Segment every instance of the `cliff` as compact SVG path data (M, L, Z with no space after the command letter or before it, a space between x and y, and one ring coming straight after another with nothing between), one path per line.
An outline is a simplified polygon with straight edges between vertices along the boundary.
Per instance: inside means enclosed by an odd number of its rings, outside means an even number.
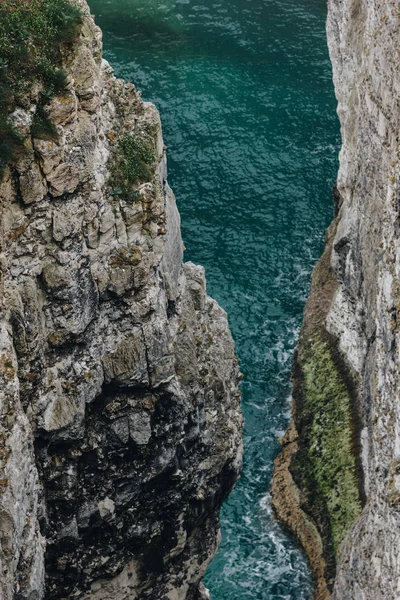
M343 600L396 600L400 593L400 414L399 410L400 380L400 266L399 246L400 204L399 164L400 99L399 43L400 6L398 1L360 0L329 0L327 30L343 143L340 155L340 169L335 193L336 217L327 234L325 253L315 269L294 365L294 418L283 441L283 451L277 459L273 484L274 504L279 517L292 529L307 551L316 579L316 598Z
M145 103L133 85L117 79L102 57L101 36L83 0L75 34L56 48L58 65L50 64L47 36L44 59L30 66L38 76L27 89L18 88L8 120L1 126L18 150L4 162L1 175L0 438L0 597L4 600L37 600L48 599L121 600L144 599L197 600L208 597L200 580L219 542L219 509L237 479L241 466L241 420L238 366L225 312L207 295L203 268L182 261L183 247L175 198L167 182L166 161L159 116L153 104ZM41 36L48 35L42 14L54 20L58 3L38 0L29 4L17 2L22 12L39 8ZM30 32L26 38L28 57L37 57ZM51 75L51 94L46 86Z

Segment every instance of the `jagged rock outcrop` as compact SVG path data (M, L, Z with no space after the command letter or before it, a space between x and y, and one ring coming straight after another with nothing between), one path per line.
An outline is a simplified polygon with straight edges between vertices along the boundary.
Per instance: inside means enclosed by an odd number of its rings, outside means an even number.
M159 116L153 105L143 102L133 85L116 79L101 55L101 35L82 1L85 17L74 45L63 49L63 65L69 77L68 88L44 107L57 132L57 138L35 138L30 127L38 106L39 89L34 89L10 117L25 141L25 154L5 172L1 183L0 444L0 595L3 600L79 599L90 600L131 600L135 598L193 600L208 597L200 579L219 542L219 508L237 480L241 465L241 418L238 387L239 371L225 312L206 293L204 270L190 263L182 264L183 248L176 202L166 180L166 163ZM117 188L119 176L139 158L144 160L134 195Z
M336 193L337 215L328 233L325 253L315 270L294 368L294 419L284 441L283 453L277 460L273 487L275 507L280 517L292 528L307 550L317 581L316 598L333 598L337 600L396 600L400 595L400 402L400 328L400 259L399 255L400 191L399 135L400 127L400 73L399 69L400 7L398 0L330 0L327 30L343 142Z

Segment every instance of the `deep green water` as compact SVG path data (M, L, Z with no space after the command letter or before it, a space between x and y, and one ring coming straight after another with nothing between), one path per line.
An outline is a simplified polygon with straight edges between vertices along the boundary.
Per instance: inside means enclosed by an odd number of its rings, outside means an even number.
M326 0L88 0L104 33L105 55L120 76L130 80L160 109L169 156L169 180L176 194L181 214L187 259L206 265L209 292L227 309L244 377L243 406L246 421L244 470L242 478L222 511L223 541L218 555L210 566L206 579L214 600L309 600L312 580L304 556L272 517L268 492L274 458L278 451L278 438L283 432L290 416L290 366L313 265L322 251L323 234L332 216L331 190L336 175L339 132L325 36Z

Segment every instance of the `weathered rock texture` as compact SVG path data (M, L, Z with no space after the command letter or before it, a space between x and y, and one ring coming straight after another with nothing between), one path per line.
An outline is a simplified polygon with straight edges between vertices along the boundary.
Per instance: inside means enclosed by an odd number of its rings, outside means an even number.
M182 244L178 211L166 178L166 164L159 117L153 105L143 102L133 85L115 79L111 68L101 57L101 35L83 4L86 16L76 43L64 52L64 66L71 80L66 93L53 99L47 110L58 131L58 140L33 139L29 132L38 101L37 91L12 113L13 122L26 137L27 151L16 166L6 171L1 186L0 441L0 599L5 600L77 599L94 600L131 600L135 598L191 600L208 597L200 581L219 541L219 508L238 477L241 461L241 419L238 388L239 372L225 312L206 294L203 268L182 263ZM138 135L151 132L155 163L149 181L142 181L134 200L122 200L109 184L119 138L128 132Z
M275 506L279 515L295 532L307 550L317 580L316 597L340 600L397 600L400 596L400 158L399 144L400 122L400 4L398 0L329 0L328 37L343 140L336 194L337 214L328 234L325 254L315 269L294 369L294 420L283 442L283 452L277 461L273 487ZM282 492L288 493L282 502Z

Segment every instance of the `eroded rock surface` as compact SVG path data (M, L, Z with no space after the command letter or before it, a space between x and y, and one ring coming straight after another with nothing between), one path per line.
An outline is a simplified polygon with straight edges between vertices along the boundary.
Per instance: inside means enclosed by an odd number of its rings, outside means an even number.
M64 52L64 65L69 75L69 88L45 107L58 132L57 139L26 138L27 151L13 169L7 169L1 185L0 460L0 597L4 600L78 599L119 600L145 599L199 600L208 596L200 580L219 542L219 509L240 473L242 419L239 406L239 371L225 312L207 294L203 269L190 263L182 264L183 248L176 202L166 180L166 163L159 116L153 105L143 102L133 85L116 79L109 65L101 59L101 35L83 4L86 15L77 41ZM149 181L139 181L134 198L127 198L111 185L119 138L128 132L139 136L144 131L151 136L154 158ZM35 93L11 115L20 132L28 132L39 100Z

